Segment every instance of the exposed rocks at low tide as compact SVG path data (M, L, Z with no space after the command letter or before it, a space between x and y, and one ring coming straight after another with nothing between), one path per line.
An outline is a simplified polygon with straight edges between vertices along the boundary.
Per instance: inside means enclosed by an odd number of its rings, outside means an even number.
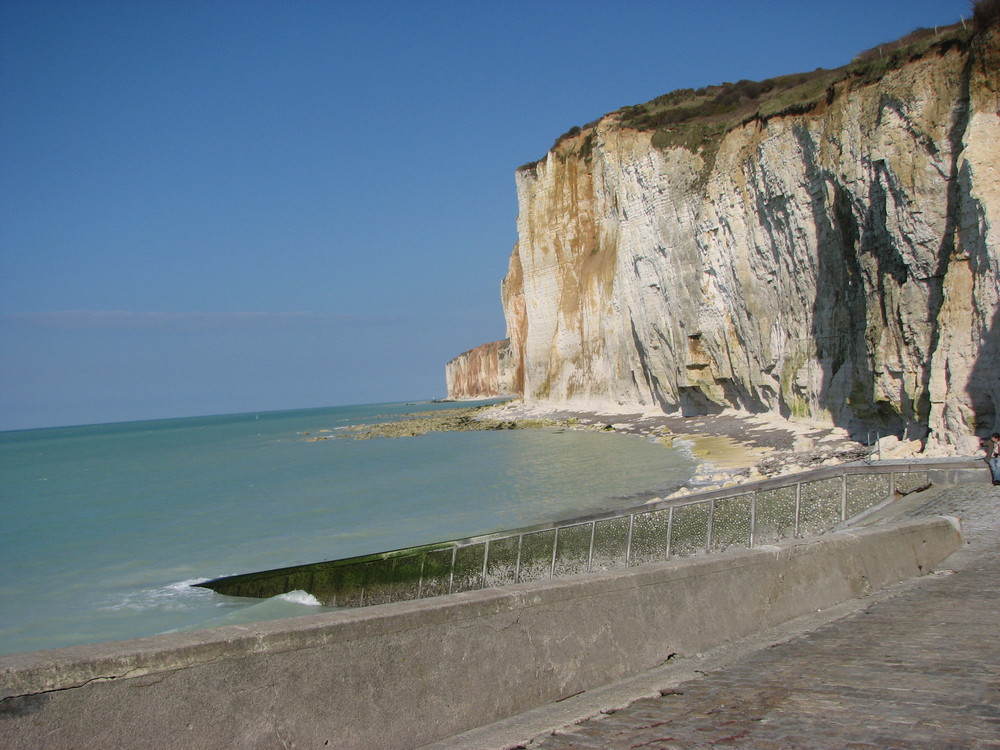
M360 439L410 437L420 436L431 432L501 430L536 428L556 425L555 420L535 419L508 420L481 416L484 407L471 407L412 413L407 418L371 424L352 425L333 432L307 437L306 441L316 441L339 438Z

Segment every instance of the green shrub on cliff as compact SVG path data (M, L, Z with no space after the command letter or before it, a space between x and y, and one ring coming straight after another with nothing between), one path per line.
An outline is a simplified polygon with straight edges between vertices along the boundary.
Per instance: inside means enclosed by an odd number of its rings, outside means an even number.
M966 43L972 31L962 23L937 29L919 28L897 40L876 46L857 55L845 69L848 75L863 83L868 83L877 81L890 71L898 68L910 61L916 60L930 53L943 53L953 45Z
M614 113L622 127L653 132L652 143L655 148L665 149L680 147L701 153L707 168L712 164L721 137L731 129L754 120L766 121L777 116L803 114L834 98L839 83L849 86L873 83L892 70L927 55L944 53L954 46L966 46L972 36L1000 23L1000 0L978 0L973 3L971 23L962 22L932 29L919 28L896 40L875 46L860 53L847 65L831 70L819 68L809 73L799 73L771 78L761 81L743 80L695 89L685 88L674 90L645 103L625 106ZM581 127L575 126L555 140L550 153L567 140L586 134L578 149L563 153L590 159L595 141L594 122ZM519 166L518 171L534 171L539 162L535 161Z
M875 81L891 70L928 54L941 54L953 46L966 44L972 32L964 23L934 29L918 29L899 39L862 52L849 64L833 70L818 69L814 71L771 78L760 82L745 80L697 89L686 88L673 91L645 103L624 107L616 112L622 127L654 131L653 145L662 149L679 146L711 156L710 144L732 128L756 119L765 121L775 116L806 113L834 96L836 83L863 84ZM1000 0L979 0L975 7L974 24L978 30L1000 20Z

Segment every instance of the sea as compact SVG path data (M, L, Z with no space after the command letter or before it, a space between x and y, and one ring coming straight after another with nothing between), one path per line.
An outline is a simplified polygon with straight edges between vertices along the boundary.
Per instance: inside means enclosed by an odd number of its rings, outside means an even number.
M347 426L401 419L413 413L455 408L454 403L414 402L310 409L0 432L0 655L315 613L327 609L303 591L264 600L226 596L192 585L216 577L380 552L526 526L636 504L686 483L698 464L685 448L672 448L639 436L557 428L431 433L422 436L357 440L345 436Z

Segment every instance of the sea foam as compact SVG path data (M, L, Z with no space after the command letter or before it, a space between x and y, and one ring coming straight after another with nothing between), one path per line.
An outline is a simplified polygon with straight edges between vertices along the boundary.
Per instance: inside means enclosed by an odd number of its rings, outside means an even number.
M310 606L322 606L322 603L314 596L302 590L293 590L293 591L278 595L272 598L292 603Z

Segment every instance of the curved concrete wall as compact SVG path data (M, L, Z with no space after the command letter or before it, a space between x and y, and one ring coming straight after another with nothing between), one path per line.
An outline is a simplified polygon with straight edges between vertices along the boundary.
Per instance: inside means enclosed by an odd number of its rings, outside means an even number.
M957 521L937 518L833 534L774 546L648 565L635 568L264 623L4 657L0 658L0 746L7 748L268 748L272 747L411 748L652 668L674 654L692 654L907 578L926 573L961 544Z

